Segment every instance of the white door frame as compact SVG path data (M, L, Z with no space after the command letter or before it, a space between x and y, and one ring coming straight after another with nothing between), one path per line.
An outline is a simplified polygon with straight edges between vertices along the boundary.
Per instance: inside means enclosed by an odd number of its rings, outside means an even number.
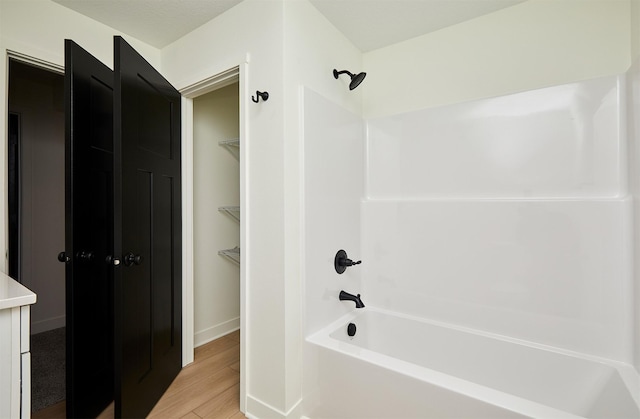
M236 82L239 83L239 126L240 200L240 246L242 250L240 264L240 411L246 412L247 364L248 335L247 330L247 289L246 284L249 249L247 222L249 212L247 179L248 133L246 92L248 92L247 83L248 62L239 65L195 83L180 90L182 97L182 232L183 321L183 366L194 361L194 247L193 164L193 99Z
M2 143L5 150L3 168L5 169L0 177L4 185L0 190L5 190L8 181L7 177L8 157L7 151L8 133L8 102L9 80L9 60L13 60L39 68L43 70L63 75L65 72L64 65L60 65L9 49L5 49L3 53L4 62L2 63L5 67L4 95L3 99L5 107L0 107L6 110L2 116L5 129L3 133L3 138ZM5 241L4 246L6 250L5 254L5 258L0 261L0 269L4 272L8 271L9 233L8 232L9 221L8 198L6 192L2 197L3 206L5 215L4 223ZM0 95L2 90L0 87Z

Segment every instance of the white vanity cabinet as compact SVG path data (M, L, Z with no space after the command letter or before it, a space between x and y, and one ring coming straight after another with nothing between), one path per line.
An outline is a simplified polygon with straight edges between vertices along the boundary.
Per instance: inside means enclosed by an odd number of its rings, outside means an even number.
M0 273L0 418L30 418L31 408L31 370L30 347L30 305L36 303L36 295L24 286L4 274Z

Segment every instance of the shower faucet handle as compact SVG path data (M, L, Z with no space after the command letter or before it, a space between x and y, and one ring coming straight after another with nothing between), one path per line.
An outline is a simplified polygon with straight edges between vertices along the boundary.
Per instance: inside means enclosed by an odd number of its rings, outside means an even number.
M347 253L343 250L339 250L336 255L334 259L334 267L337 273L340 274L344 273L347 267L353 266L362 263L362 261L354 261L348 258Z
M360 261L355 261L355 262L350 259L346 258L342 258L338 261L340 265L340 266L344 266L347 267L359 264L363 263Z

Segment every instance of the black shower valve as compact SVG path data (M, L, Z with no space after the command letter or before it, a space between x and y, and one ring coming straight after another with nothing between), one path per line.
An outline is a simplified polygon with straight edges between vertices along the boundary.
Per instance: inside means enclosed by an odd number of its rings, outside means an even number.
M350 259L346 258L342 258L338 260L340 266L344 266L347 267L359 264L362 262L360 261L355 261L355 262Z
M336 255L334 259L334 267L337 273L340 274L344 273L347 267L353 266L362 263L362 261L354 261L348 258L347 253L343 250L339 250Z

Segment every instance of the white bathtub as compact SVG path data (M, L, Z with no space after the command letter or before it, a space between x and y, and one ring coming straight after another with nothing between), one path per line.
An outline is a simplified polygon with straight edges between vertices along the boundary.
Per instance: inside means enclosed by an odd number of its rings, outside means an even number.
M307 384L305 415L312 418L491 418L514 417L557 418L640 418L638 374L628 365L609 362L538 345L386 312L367 307L349 314L308 338L307 359L315 367L314 385ZM347 335L348 323L354 323L358 329L354 338Z

